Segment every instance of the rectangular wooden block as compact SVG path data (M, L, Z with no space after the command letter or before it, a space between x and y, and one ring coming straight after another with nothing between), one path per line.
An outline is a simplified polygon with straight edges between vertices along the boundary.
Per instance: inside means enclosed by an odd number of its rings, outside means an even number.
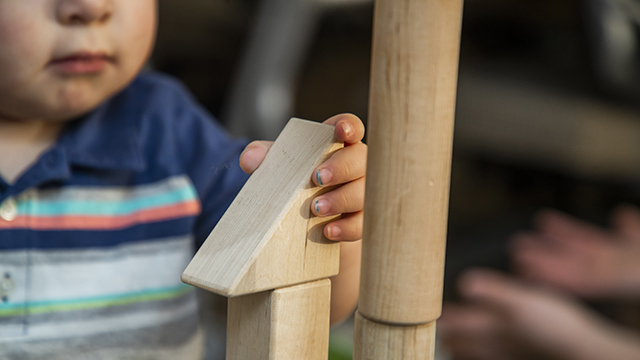
M294 359L317 360L326 360L328 356L330 299L331 285L328 279L312 282L255 294L229 298L227 338L227 360L289 360Z

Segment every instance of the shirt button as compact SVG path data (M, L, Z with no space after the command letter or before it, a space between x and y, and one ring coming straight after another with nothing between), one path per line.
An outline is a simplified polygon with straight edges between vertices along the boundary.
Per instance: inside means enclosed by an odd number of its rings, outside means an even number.
M4 219L6 221L13 221L17 216L17 206L16 202L14 198L9 197L4 201L0 207L0 218Z
M9 295L11 292L15 287L15 285L13 281L9 278L4 278L0 280L0 295L5 296Z

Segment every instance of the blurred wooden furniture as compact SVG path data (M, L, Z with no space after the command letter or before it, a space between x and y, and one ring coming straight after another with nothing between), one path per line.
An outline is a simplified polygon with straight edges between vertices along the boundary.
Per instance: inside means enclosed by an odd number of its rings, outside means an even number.
M509 80L495 76L472 73L461 75L460 80L455 132L456 150L479 153L490 157L541 168L545 168L584 177L623 180L640 178L640 113L636 110L613 105L604 101L559 91L546 87L531 85L523 81Z

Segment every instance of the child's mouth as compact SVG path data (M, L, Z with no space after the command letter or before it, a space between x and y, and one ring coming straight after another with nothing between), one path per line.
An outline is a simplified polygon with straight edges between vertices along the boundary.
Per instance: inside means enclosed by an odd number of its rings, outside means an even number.
M50 63L56 70L66 74L87 74L102 72L109 64L113 62L113 59L104 53L78 52L70 55L52 60Z

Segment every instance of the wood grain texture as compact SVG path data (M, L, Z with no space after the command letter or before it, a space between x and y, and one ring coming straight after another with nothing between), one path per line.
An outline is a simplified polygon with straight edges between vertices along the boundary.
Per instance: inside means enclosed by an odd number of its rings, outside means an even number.
M329 277L337 274L339 269L339 243L327 241L322 234L322 224L330 219L317 219L310 211L310 201L320 190L311 181L312 171L343 144L334 141L334 127L304 120L292 119L275 142L260 167L255 171L183 273L182 281L228 297L248 294Z
M317 360L326 360L328 356L330 299L331 285L328 279L317 281L260 293L236 297L229 299L227 335L227 360L287 360L294 359Z
M462 0L378 0L376 4L374 28L368 137L369 150L366 191L362 273L359 310L366 318L380 322L410 325L430 322L438 318L441 312L444 260L455 102L462 9Z
M434 358L435 344L435 333L436 325L435 321L421 325L399 326L379 323L367 320L357 311L355 321L355 337L354 360L378 360L382 359L395 360L422 360Z
M323 233L324 226L330 221L335 220L337 216L318 218L311 213L310 208L312 199L329 190L328 188L320 190L310 182L299 196L278 228L236 287L232 294L246 294L269 289L273 289L275 285L284 286L325 278L338 274L339 268L340 246L334 241L327 240Z

